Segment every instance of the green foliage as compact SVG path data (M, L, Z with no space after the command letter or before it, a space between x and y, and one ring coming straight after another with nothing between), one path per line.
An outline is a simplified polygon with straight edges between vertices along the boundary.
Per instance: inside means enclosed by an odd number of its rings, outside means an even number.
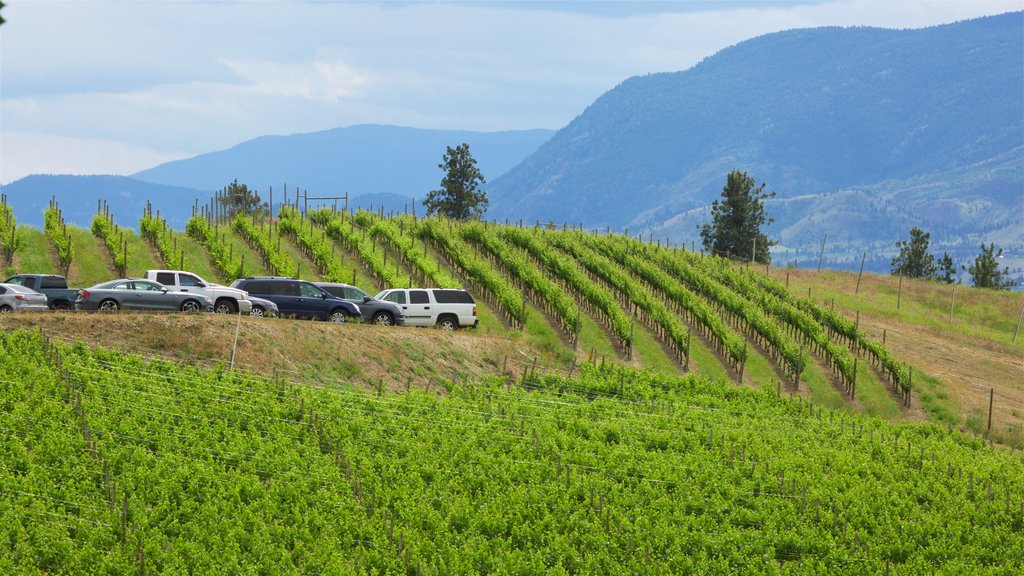
M121 277L127 277L128 252L124 234L114 222L112 216L107 212L100 211L94 216L91 226L91 231L94 236L103 241L114 266L117 275Z
M761 229L765 224L770 224L775 220L766 216L763 203L767 199L775 197L775 192L764 192L765 183L755 187L755 180L746 173L734 170L727 175L727 182L721 193L721 200L715 200L711 206L712 222L704 224L700 230L704 248L711 253L732 259L745 260L766 263L770 262L770 247L776 243L768 239Z
M952 284L956 282L956 268L952 256L947 253L949 252L944 252L942 257L939 261L936 276L941 282L948 284Z
M439 168L445 171L445 175L441 182L441 188L429 192L423 201L428 216L435 214L455 220L466 220L478 218L486 212L488 201L485 193L478 188L485 183L484 177L476 165L476 161L471 155L468 144L464 143L454 148L448 147Z
M6 195L3 195L0 204L0 255L3 259L3 265L8 267L13 265L13 259L15 254L23 244L23 240L17 229L17 224L14 216L12 207L6 203Z
M195 215L186 222L186 231L188 235L202 244L213 260L220 275L228 282L238 278L244 277L243 260L240 256L234 254L230 244L226 242L217 230L207 219L200 215Z
M980 288L991 288L999 290L1010 290L1015 284L1013 279L1009 277L1009 270L1007 266L1000 270L998 260L1002 255L1003 249L999 248L997 252L994 242L986 247L983 243L980 247L981 251L970 267L964 267L971 276L973 285Z
M439 249L439 253L453 266L461 270L468 280L486 294L489 294L491 299L505 315L508 322L515 327L524 325L526 314L524 294L508 281L504 276L493 269L490 263L478 257L468 244L461 240L458 233L451 233L452 221L444 222L438 219L424 219L415 223L414 228L417 234L432 241Z
M399 262L394 259L388 263L383 245L378 245L373 235L368 235L365 229L357 229L351 218L342 213L334 213L327 209L321 209L310 213L310 218L325 229L327 235L334 240L343 244L356 251L362 261L369 269L377 283L385 288L410 287L412 283L411 276L402 270Z
M446 272L436 258L428 253L426 239L419 239L419 247L417 247L417 237L410 226L406 226L406 220L401 218L395 219L381 218L368 211L360 211L355 216L355 222L366 229L367 233L377 240L391 247L399 256L403 263L412 268L413 275L417 281L424 285L442 288L461 288L461 283Z
M322 230L314 230L314 220L306 219L295 208L282 207L279 214L278 227L279 233L292 235L301 247L306 255L317 265L324 280L330 282L354 282L354 271L346 270L339 259L335 257L332 245Z
M249 190L246 184L239 184L236 179L226 187L217 193L216 198L228 220L233 220L236 215L251 216L255 213L268 213L267 203L262 200L257 192Z
M154 216L149 205L140 219L139 227L141 236L151 244L159 253L165 267L170 268L187 270L187 260L181 246L179 246L173 231L169 229L165 220L158 215Z
M64 276L68 275L74 254L73 246L61 213L56 203L51 201L44 215L44 231L47 237L52 244L57 254L61 271Z
M930 238L930 234L914 226L910 231L910 239L897 241L896 245L899 249L899 255L892 259L892 275L901 275L905 277L919 279L930 279L934 277L938 269L935 264L933 255L928 252Z
M614 366L581 365L576 377L530 375L512 385L499 378L445 383L446 393L373 393L340 386L307 386L239 372L190 366L48 341L37 331L0 332L0 420L4 433L0 485L0 563L9 573L304 573L445 574L494 573L663 574L902 573L1020 573L1024 568L1020 486L1024 479L1020 457L939 425L888 423L757 390L692 376L672 377Z
M269 235L265 233L262 227L253 224L247 216L240 213L234 217L231 225L233 230L260 254L266 264L272 271L274 275L295 277L298 273L298 265L286 254L281 252L272 242L272 229Z

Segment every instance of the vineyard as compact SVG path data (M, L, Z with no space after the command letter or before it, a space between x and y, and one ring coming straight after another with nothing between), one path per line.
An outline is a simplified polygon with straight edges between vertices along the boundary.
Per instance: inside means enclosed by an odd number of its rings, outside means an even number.
M0 241L5 271L63 273L78 287L152 268L183 268L224 283L248 275L280 275L357 284L371 293L389 286L466 287L477 300L481 326L471 334L446 337L417 329L323 326L255 319L229 323L195 318L178 331L173 318L138 322L68 315L17 318L3 325L0 491L4 513L1 571L211 572L390 573L820 573L1019 572L1024 556L1022 466L1024 338L1018 338L1020 295L960 291L952 305L928 286L846 275L738 264L656 240L549 225L528 226L286 206L272 219L196 209L183 231L174 230L149 206L135 225L99 205L89 231L68 225L52 201L42 231L20 225L0 201ZM966 372L993 388L969 396L949 385ZM202 341L229 342L240 337L238 370L224 369L228 353ZM914 342L972 353L973 364L914 348Z
M0 333L3 454L0 480L1 569L6 573L44 572L359 573L392 574L540 573L973 573L1018 574L1024 567L1024 469L1019 455L989 448L986 443L932 424L893 424L793 397L695 376L658 376L617 365L583 364L575 377L531 374L443 382L444 390L368 391L341 382L319 385L220 369L205 369L50 340L36 331Z

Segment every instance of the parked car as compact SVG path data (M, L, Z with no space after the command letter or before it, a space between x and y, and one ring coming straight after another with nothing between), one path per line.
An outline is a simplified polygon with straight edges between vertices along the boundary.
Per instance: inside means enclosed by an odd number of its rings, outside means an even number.
M20 285L29 288L36 292L44 294L47 299L47 304L50 309L59 310L68 310L73 307L79 291L75 289L69 289L65 277L57 275L45 274L18 274L8 278L2 283Z
M351 302L334 296L308 281L283 277L248 277L235 280L230 286L245 291L250 295L269 300L277 305L280 315L285 317L306 318L344 322L361 316L359 307Z
M213 302L209 297L196 293L177 292L159 283L143 279L119 279L101 283L80 291L75 304L76 309L91 311L95 310L110 311L122 309L179 311L188 312L213 311Z
M406 325L421 326L436 326L445 330L453 330L463 327L477 326L478 321L475 301L467 291L459 289L415 288L406 289L388 289L377 294L374 298L395 303L403 309Z
M395 303L374 299L357 287L342 283L315 282L315 284L324 290L336 296L357 304L361 312L363 321L383 326L400 325L404 324L404 313L401 307Z
M15 311L44 311L49 309L47 302L47 296L32 289L21 285L15 284L0 283L0 313Z
M272 301L254 296L250 294L249 299L252 305L248 315L260 317L277 317L279 314L278 306Z
M143 277L148 280L155 281L176 291L185 292L199 293L208 297L214 302L214 311L218 313L233 314L249 314L253 305L249 300L249 296L243 291L213 283L208 282L197 275L190 272L179 270L146 270Z

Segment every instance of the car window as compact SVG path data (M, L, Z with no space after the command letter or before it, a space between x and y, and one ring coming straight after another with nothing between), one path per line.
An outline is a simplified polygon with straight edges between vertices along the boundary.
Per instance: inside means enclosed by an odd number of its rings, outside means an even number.
M204 286L204 283L199 280L199 278L189 274L179 274L179 282L181 286L196 286L194 287Z
M174 274L169 272L158 272L156 275L156 281L162 284L167 285L174 285L175 281Z
M357 288L349 286L349 287L343 287L344 297L348 299L359 300L363 300L367 295Z
M429 296L425 290L409 290L410 304L429 304Z
M400 304L405 304L406 302L405 291L394 291L387 294L384 298L384 300Z
M41 277L39 285L41 289L67 289L66 281L63 278L56 276Z
M435 298L438 303L459 303L472 304L474 302L470 294L466 290L444 289L436 289L438 290L433 290Z
M343 288L339 286L321 286L321 289L332 295L343 298L345 297Z
M160 291L164 288L158 285L148 282L135 281L134 284L136 290L145 291Z
M301 297L317 298L321 298L323 295L323 291L314 285L307 283L301 283L299 286L300 292Z
M7 288L3 286L0 286L0 295L4 294L7 292Z
M13 277L9 279L8 279L7 283L9 284L16 285L25 285L25 281L26 279L22 277Z
M133 286L133 282L128 281L126 282L122 282L115 285L112 289L119 290L130 290L134 289Z

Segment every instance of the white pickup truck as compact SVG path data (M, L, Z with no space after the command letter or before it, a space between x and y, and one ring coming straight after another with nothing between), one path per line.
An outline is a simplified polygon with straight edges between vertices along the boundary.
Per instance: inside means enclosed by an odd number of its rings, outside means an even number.
M214 311L218 313L232 314L239 313L246 315L250 314L252 303L247 292L233 288L207 282L200 277L190 272L177 270L147 270L144 275L145 279L155 281L176 291L185 292L195 292L209 297L214 303Z
M470 327L478 325L477 310L474 299L467 291L459 289L410 288L408 289L387 289L376 295L374 299L392 302L402 307L405 318L405 325L418 326L436 326L444 330L453 330L463 327Z

